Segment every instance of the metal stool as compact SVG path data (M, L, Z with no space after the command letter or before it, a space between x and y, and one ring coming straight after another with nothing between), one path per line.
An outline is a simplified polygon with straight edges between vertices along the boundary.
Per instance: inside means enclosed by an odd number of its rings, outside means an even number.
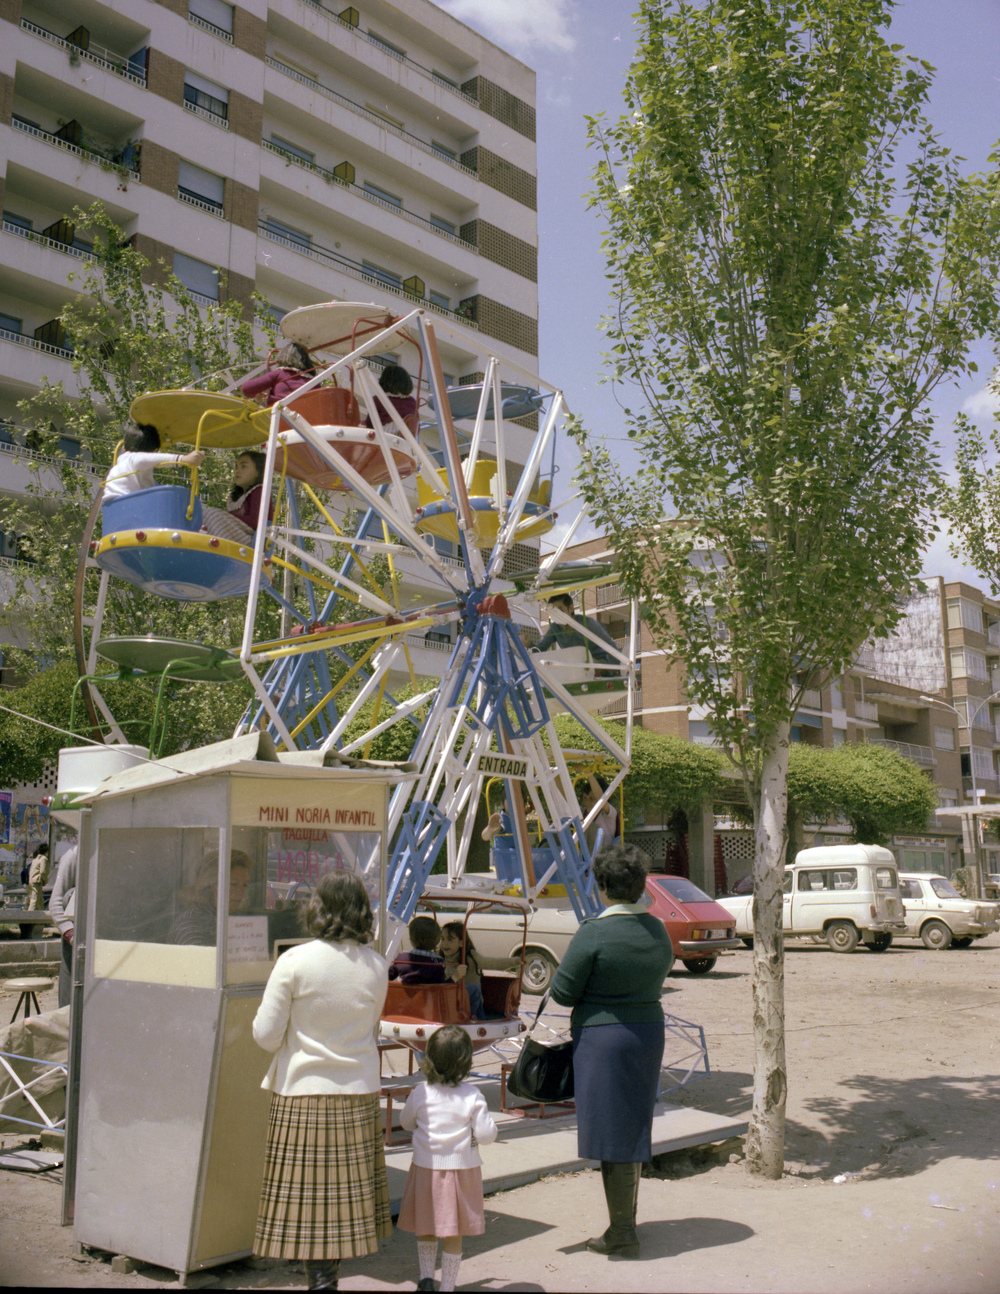
M20 991L20 996L16 1005L10 1022L14 1023L23 1004L25 1021L32 1013L41 1014L37 993L50 989L55 981L49 978L31 977L8 979L4 986L13 991Z

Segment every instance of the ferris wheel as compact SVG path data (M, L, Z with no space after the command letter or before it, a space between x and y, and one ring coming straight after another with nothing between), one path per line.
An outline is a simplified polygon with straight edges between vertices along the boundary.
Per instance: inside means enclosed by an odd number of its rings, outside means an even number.
M266 728L279 747L361 757L374 737L400 721L414 727L413 781L398 786L391 805L388 909L399 923L409 919L439 857L446 857L449 886L463 878L479 801L490 780L503 785L508 849L495 849L496 873L485 883L534 898L547 886L560 886L579 918L599 911L585 831L621 784L629 765L636 680L637 613L631 604L625 638L610 644L590 623L549 604L544 608L572 645L536 653L525 644L548 599L559 594L586 596L616 582L614 566L562 561L587 516L580 497L555 498L554 446L567 407L562 393L505 359L489 356L481 382L447 386L437 336L464 339L449 323L420 307L400 317L374 304L331 302L289 312L281 333L309 350L319 371L313 379L266 411L245 401L236 390L152 393L137 400L132 416L155 424L169 443L264 449L263 498L277 488L281 503L273 524L238 542L196 530L197 488L159 487L172 510L159 527L133 510L104 511L102 537L85 549L103 573L89 649L78 617L78 652L94 706L114 722L94 680L96 656L177 678L247 677L255 695L239 729ZM245 597L242 639L227 652L180 643L102 637L101 618L108 580L116 577L182 602ZM573 790L581 765L561 747L553 717L562 711L575 717L592 738L611 780L585 816ZM416 372L422 415L402 415L377 382L378 366L388 351ZM447 645L447 662L428 686L400 700L400 681L418 682L412 645L428 632ZM281 635L261 641L255 632L262 598L274 599L284 612ZM560 538L544 557L522 570L532 541L552 532L558 521ZM617 743L594 716L613 705L624 723L625 739ZM351 726L369 704L375 719L360 737ZM537 431L511 422L535 414Z

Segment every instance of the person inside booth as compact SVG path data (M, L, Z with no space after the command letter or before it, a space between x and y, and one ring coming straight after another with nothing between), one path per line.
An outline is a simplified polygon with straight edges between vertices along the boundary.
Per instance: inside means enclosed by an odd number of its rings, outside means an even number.
M219 854L215 850L204 857L193 882L178 892L181 907L170 930L167 941L174 944L210 946L216 944ZM228 909L230 916L239 913L245 901L253 865L250 857L241 850L233 849L230 856L230 871Z

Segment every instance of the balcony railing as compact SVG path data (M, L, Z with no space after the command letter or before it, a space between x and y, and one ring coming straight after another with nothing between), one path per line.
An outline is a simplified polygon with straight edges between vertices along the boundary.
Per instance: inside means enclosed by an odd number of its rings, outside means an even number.
M210 33L217 38L231 44L233 43L233 35L229 32L213 23L199 16L189 12L188 15L188 21Z
M229 130L229 123L227 118L220 115L189 100L185 99L182 104L185 110L201 117L212 124L226 130Z
M289 67L273 56L267 55L265 61L269 66L357 114L400 137L410 144L469 175L477 175L476 171L454 158L449 157L420 138L389 122L384 118L313 79ZM441 83L435 77L435 83Z
M867 743L888 748L916 763L926 766L936 766L936 761L932 749L926 746L880 738L870 737Z
M361 30L315 0L302 0L307 6L323 14L330 19L338 22L349 31L372 44L398 60L413 68L421 74L433 80L436 84L441 85L478 108L478 99L448 81L438 74L411 59L399 51L386 46L384 42L370 33Z
M262 145L264 149L281 157L288 163L293 164L318 175L326 181L349 190L358 196L393 212L408 222L429 230L433 233L478 254L478 248L455 234L440 228L431 221L407 210L401 206L375 194L361 186L346 180L308 160L280 147L269 140L263 138Z
M141 181L139 173L118 163L96 151L72 144L55 135L14 116L11 122L12 128L40 139L58 148L76 155L87 161L96 163L104 168L126 175L135 182Z
M73 360L74 350L55 346L49 343L42 342L32 337L29 337L0 328L0 340L10 341L20 345L35 349L59 358Z
M856 699L854 705L854 717L863 721L878 722L878 708L877 703Z
M596 604L599 608L623 602L628 600L628 592L623 584L612 584L596 588Z
M62 466L67 460L71 462L77 467L91 475L102 478L106 475L108 468L99 464L95 464L80 457L56 456L27 448L26 446L0 441L0 454L6 454L14 457L21 458L56 467Z
M1000 647L1000 620L989 625L987 635L987 640L990 646Z
M84 59L101 67L145 89L147 85L145 70L139 71L124 57L93 42L83 48L22 17L20 21L21 28L67 51L70 55Z
M817 710L822 710L822 697L820 689L807 689L802 693L801 706L806 709Z
M85 250L28 229L4 219L1 224L3 232L15 235L31 242L41 244L55 250L80 259L86 259L92 254Z
M176 195L179 201L196 208L219 219L225 219L223 206L206 199L196 197L179 188Z
M600 707L598 712L604 716L625 715L627 711L627 695L621 695L610 701L607 706ZM642 708L642 692L638 689L636 696L634 713L638 714Z
M407 292L403 287L366 271L357 263L334 252L311 243L307 244L278 234L269 228L265 222L260 222L258 228L261 236L294 252L308 257L359 280L400 297L410 303L456 320L468 328L478 331L478 324L464 315L437 305L429 300Z

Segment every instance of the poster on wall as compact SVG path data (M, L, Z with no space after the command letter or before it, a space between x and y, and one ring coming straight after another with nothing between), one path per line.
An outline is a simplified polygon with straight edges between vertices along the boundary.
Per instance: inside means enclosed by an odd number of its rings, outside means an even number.
M13 792L9 790L0 790L0 845L8 845L10 841L10 834L13 799Z

